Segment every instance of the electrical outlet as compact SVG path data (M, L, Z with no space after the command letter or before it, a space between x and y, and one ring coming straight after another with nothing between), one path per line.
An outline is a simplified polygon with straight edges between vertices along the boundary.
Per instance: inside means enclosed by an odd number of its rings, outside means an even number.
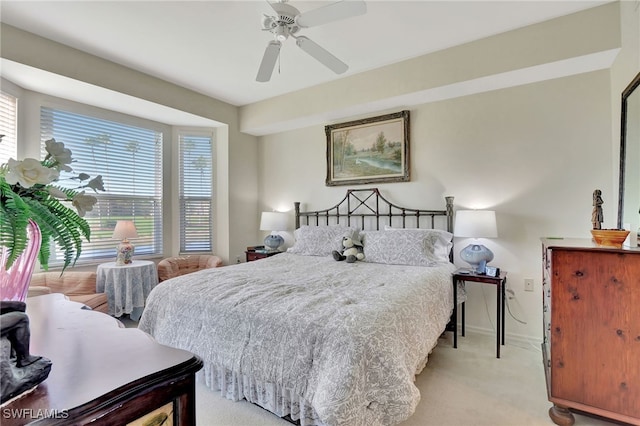
M533 292L534 290L534 280L529 278L524 280L524 290L526 291Z

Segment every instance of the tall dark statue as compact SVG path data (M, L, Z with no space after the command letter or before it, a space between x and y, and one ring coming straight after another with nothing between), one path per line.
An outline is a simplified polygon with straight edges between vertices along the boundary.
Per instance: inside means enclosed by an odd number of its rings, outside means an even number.
M593 204L592 219L592 223L593 229L602 229L603 215L602 207L603 201L601 194L601 190L597 189L593 193Z
M0 404L36 386L47 378L51 369L51 361L43 357L30 354L30 337L29 320L26 312L26 306L24 302L14 301L0 301Z

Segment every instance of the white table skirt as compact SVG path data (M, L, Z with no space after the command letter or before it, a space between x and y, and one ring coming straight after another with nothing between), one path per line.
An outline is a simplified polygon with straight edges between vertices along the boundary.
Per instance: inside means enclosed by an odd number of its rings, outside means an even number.
M155 263L151 261L137 260L130 264L117 266L115 262L100 264L97 269L97 291L107 293L109 314L118 317L128 313L134 321L139 320L145 305L146 299L150 292L158 283L157 268Z

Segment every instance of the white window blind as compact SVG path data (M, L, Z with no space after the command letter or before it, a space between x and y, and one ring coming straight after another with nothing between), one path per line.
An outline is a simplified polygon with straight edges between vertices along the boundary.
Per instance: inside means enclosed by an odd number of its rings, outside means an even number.
M212 171L213 157L212 137L208 135L185 134L179 134L180 171L179 176L180 220L180 249L181 253L200 252L211 252L213 235L212 222L212 195L213 175Z
M6 163L9 158L17 159L17 98L5 92L0 91L0 135L4 135L0 144L0 164Z
M135 246L134 256L162 255L162 133L153 129L144 128L56 109L42 107L41 112L41 133L44 157L44 141L51 138L64 143L72 152L74 173L68 177L84 172L92 177L103 175L105 191L96 193L88 192L98 198L98 202L85 217L91 227L91 243L84 242L79 263L115 259L115 246L119 243L111 238L117 220L133 220L140 238L130 240ZM62 254L54 252L53 247L49 265L54 266L62 263ZM60 179L60 184L72 188L77 187L77 181Z

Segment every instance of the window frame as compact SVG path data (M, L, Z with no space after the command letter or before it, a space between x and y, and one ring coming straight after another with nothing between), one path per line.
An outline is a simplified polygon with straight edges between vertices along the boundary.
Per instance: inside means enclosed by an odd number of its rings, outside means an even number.
M177 203L175 211L175 217L177 222L176 233L176 243L180 255L205 254L211 254L216 252L216 219L215 221L216 210L216 130L212 128L174 127L174 139L176 142L175 158L177 158L176 164L172 171L174 176ZM183 246L183 219L182 210L183 206L182 189L182 175L181 171L182 165L182 137L209 137L211 141L210 159L211 169L211 174L210 179L211 183L209 200L210 204L209 233L209 250L186 250Z
M13 131L13 140L5 136L0 143L0 152L4 152L6 147L7 141L12 141L12 146L6 150L9 155L5 158L0 156L0 164L6 163L11 158L17 159L18 155L18 146L17 142L20 134L19 128L20 106L20 96L13 90L7 89L3 84L0 95L5 96L9 96L15 99L13 115L14 113L14 118L13 129L9 129ZM4 133L1 130L0 133ZM4 102L2 102L3 106Z
M31 101L30 109L33 114L37 114L37 136L38 149L41 153L44 141L41 131L41 108L57 109L98 119L115 122L123 125L140 127L162 133L162 142L160 146L160 175L164 177L161 185L160 198L162 202L160 209L162 216L159 220L161 237L160 245L158 250L148 254L134 254L135 258L140 259L164 258L168 245L172 243L167 241L167 236L163 229L170 221L171 210L167 206L172 203L167 201L168 188L166 180L167 158L166 146L172 144L172 127L169 125L89 105L77 103L69 100L52 97L39 93ZM105 256L85 258L81 256L76 263L76 266L88 266L116 260L115 248L117 241L113 240L113 253ZM113 196L105 192L94 194L92 190L88 192L99 199L110 199L122 197L122 195ZM49 269L56 269L62 266L62 262L53 258L49 264ZM86 173L94 177L96 173L91 170L82 170L78 169L73 171ZM65 142L63 139L58 142Z

